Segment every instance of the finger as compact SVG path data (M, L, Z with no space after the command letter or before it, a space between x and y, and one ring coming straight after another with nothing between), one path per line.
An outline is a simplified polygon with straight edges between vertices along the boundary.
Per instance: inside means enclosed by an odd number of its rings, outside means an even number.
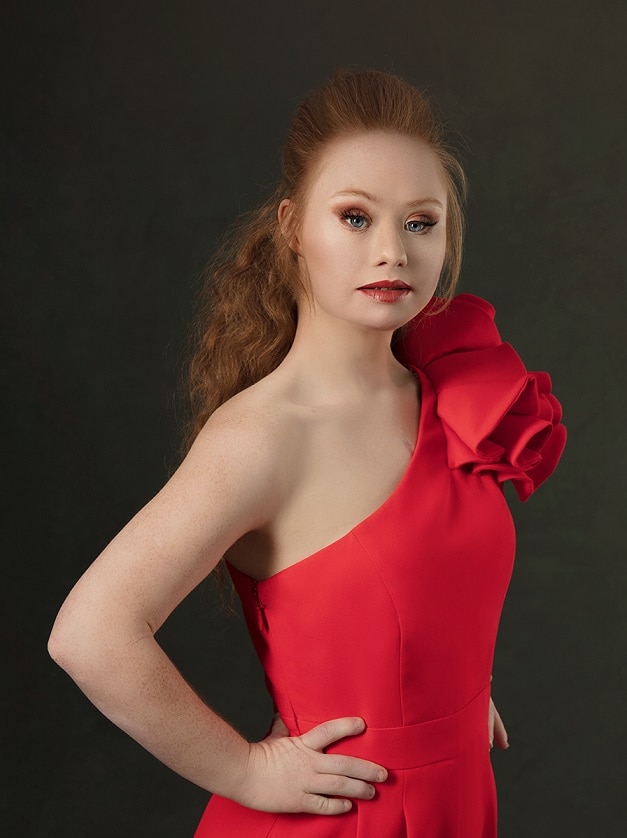
M333 775L347 777L365 781L371 783L382 782L387 779L387 771L381 765L359 758L346 755L334 754L323 754L319 759L317 767L321 775Z
M494 730L496 710L495 706L491 698L490 700L489 706L488 723L488 728L489 740L490 748L492 748L494 743Z
M494 738L498 747L502 749L507 749L509 745L507 732L503 722L499 714L495 708L494 734Z
M305 798L302 811L309 814L324 815L337 815L342 814L348 811L352 808L352 804L350 800L338 798L332 798L309 793Z
M306 746L315 750L321 751L332 743L341 739L347 736L352 736L360 733L364 731L365 727L364 721L357 717L346 717L327 721L313 728L305 734L301 735L300 739Z
M320 774L310 780L307 791L320 795L344 798L369 800L375 796L376 792L375 787L369 783L346 776L333 774Z

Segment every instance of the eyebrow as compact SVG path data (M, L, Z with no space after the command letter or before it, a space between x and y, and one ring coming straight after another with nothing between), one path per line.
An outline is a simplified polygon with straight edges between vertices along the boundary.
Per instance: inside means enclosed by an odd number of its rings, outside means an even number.
M350 188L341 190L335 193L331 197L333 198L341 196L354 196L364 198L374 203L378 203L380 200L370 193L366 191L359 189ZM428 204L435 205L443 209L443 205L438 199L431 197L426 197L407 202L407 206L411 207L419 205Z

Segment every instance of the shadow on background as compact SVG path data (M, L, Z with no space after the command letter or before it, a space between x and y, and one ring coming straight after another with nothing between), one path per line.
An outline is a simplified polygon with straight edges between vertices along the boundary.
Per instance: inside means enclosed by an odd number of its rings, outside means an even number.
M461 136L462 153L471 182L468 242L461 289L487 296L497 307L497 323L531 368L549 369L564 407L571 440L556 476L524 507L512 500L520 536L517 563L499 634L493 694L510 732L511 749L492 756L499 790L501 834L506 838L627 835L624 762L625 600L624 528L625 305L624 154L625 4L573 2L394 4L387 11L380 2L291 4L285 13L263 4L179 2L88 3L13 3L2 15L5 105L1 129L6 214L2 306L8 339L1 365L4 401L5 618L10 684L2 693L8 777L3 784L5 834L101 838L191 836L208 795L170 772L104 719L46 655L45 644L55 613L72 584L112 537L157 492L175 463L178 428L172 400L195 279L225 225L264 194L278 173L278 150L297 98L340 64L396 70L432 94ZM221 613L209 583L184 602L159 634L167 650L203 696L248 736L260 737L267 728L270 707L243 622Z

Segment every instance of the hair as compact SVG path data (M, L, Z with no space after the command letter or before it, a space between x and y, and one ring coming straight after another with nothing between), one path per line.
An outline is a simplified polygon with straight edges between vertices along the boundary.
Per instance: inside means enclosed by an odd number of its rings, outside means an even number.
M183 441L184 454L212 412L231 397L269 374L281 363L292 345L298 320L297 303L302 288L297 259L287 243L298 226L316 168L328 144L336 138L380 130L414 138L426 144L439 159L447 186L446 252L437 292L445 306L453 295L461 268L464 227L463 206L466 195L466 181L462 166L446 143L443 123L424 94L398 76L384 71L340 69L301 102L289 127L282 151L282 176L278 186L264 203L241 217L202 274L194 321L190 330L186 382L190 414ZM280 228L277 213L279 202L290 198L290 209L284 229Z

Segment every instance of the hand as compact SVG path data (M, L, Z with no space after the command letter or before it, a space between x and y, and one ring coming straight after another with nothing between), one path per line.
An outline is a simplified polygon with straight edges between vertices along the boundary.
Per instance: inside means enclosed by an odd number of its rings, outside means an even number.
M250 808L272 812L301 812L323 815L335 815L347 812L353 806L349 798L370 800L376 792L372 783L381 782L387 778L387 773L382 766L359 758L336 754L324 754L324 749L337 740L362 732L365 726L363 720L351 717L332 720L319 725L301 736L289 737L284 723L278 716L268 737L260 742L251 744L244 776L233 799Z
M289 730L281 718L280 713L276 713L274 717L270 733L265 737L266 741L270 739L286 736L289 736Z
M493 702L492 698L490 698L488 723L490 748L492 748L495 741L498 747L506 750L509 746L507 732L500 716Z

